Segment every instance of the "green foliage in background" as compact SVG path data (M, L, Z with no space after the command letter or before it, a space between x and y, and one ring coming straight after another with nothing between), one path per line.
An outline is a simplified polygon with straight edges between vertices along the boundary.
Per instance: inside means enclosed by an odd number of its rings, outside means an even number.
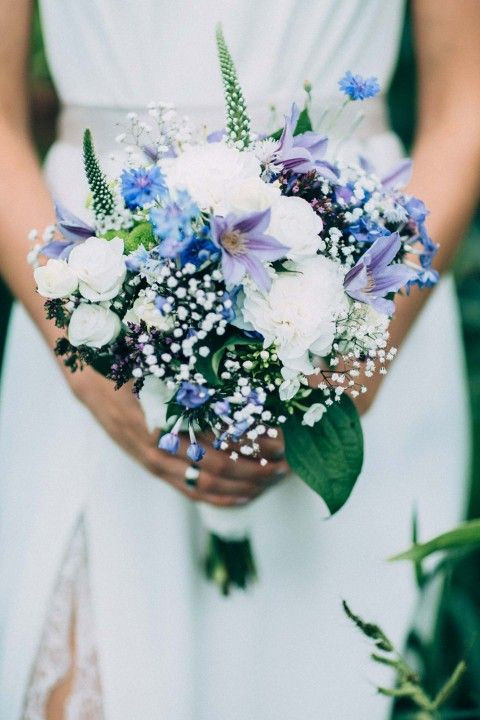
M460 660L466 660L467 669L456 691L448 700L440 717L445 719L480 718L480 550L467 551L461 549L442 564L440 572L436 577L437 586L432 595L440 597L437 616L433 621L433 629L427 636L415 629L411 633L409 647L422 674L425 690L432 695L448 680ZM466 354L472 421L472 460L471 491L468 518L480 517L480 215L477 213L456 263L455 274ZM416 103L415 92L415 66L409 13L405 24L399 61L389 96L391 122L407 148L411 147L413 135ZM394 720L416 719L411 703L398 702L394 714ZM422 612L432 613L431 592L426 588ZM429 537L424 537L419 527L419 541L429 541Z

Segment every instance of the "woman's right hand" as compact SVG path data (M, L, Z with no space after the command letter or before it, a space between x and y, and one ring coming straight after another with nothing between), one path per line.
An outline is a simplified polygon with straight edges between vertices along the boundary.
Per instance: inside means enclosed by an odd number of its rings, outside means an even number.
M104 429L120 447L132 456L154 475L167 482L192 500L206 502L219 507L228 507L244 505L261 494L268 488L285 478L289 471L284 455L283 441L281 437L262 441L262 454L269 462L263 467L257 459L240 456L237 461L232 461L226 453L207 446L207 453L199 465L200 471L196 488L190 488L185 482L185 471L191 464L186 455L188 440L183 437L179 451L175 457L157 448L157 443L160 432L148 433L142 409L130 386L115 390L112 382L89 367L66 377L78 399L87 407Z

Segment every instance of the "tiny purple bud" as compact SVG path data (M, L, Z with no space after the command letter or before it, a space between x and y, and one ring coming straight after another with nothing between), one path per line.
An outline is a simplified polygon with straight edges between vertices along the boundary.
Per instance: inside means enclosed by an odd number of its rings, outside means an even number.
M179 448L180 441L177 433L170 432L161 436L158 443L158 448L164 450L172 454L176 454Z
M221 400L214 403L213 409L216 415L221 416L229 416L230 410L230 403L226 400Z
M195 442L190 444L187 450L187 455L189 459L193 462L198 462L202 460L205 454L206 450L202 446Z

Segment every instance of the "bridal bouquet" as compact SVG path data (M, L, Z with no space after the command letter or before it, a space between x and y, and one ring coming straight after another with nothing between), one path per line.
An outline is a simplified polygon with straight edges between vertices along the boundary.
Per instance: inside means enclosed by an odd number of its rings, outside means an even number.
M88 363L121 386L133 378L150 427L162 427L159 448L176 454L182 429L189 434L187 482L194 487L205 451L198 437L200 431L211 430L214 447L234 461L241 455L261 458L261 438L283 432L287 459L292 471L320 494L332 514L345 503L362 468L362 431L352 399L366 391L363 378L384 370L396 351L388 346L388 329L396 292L415 284L423 286L437 282L430 263L436 250L425 229L426 208L421 201L398 190L408 171L408 162L381 179L363 158L354 164L326 159L328 138L312 129L307 105L301 112L294 104L281 130L269 136L254 133L232 60L219 28L217 41L226 102L226 130L208 136L196 131L168 105L151 105L152 128L130 113L125 133L117 139L127 146L127 159L120 176L108 182L100 167L89 130L84 131L84 164L90 191L90 225L57 204L57 224L32 251L35 279L48 316L67 332L55 349L72 371ZM206 572L226 594L232 585L244 587L255 571L248 535L252 508L221 509L202 504L199 509L210 536ZM377 94L378 82L347 73L339 83L348 103Z

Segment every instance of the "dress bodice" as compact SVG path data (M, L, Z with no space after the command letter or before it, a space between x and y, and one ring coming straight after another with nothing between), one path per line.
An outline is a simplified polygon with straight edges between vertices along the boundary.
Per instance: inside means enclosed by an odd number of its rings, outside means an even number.
M72 105L127 108L144 106L152 100L171 101L181 110L217 108L222 104L222 91L216 55L215 25L222 23L250 108L273 105L283 109L295 98L301 99L304 80L311 82L315 98L331 97L337 90L337 80L347 70L378 77L383 88L387 87L395 63L401 30L404 0L194 0L40 0L47 55L56 86L63 104Z

